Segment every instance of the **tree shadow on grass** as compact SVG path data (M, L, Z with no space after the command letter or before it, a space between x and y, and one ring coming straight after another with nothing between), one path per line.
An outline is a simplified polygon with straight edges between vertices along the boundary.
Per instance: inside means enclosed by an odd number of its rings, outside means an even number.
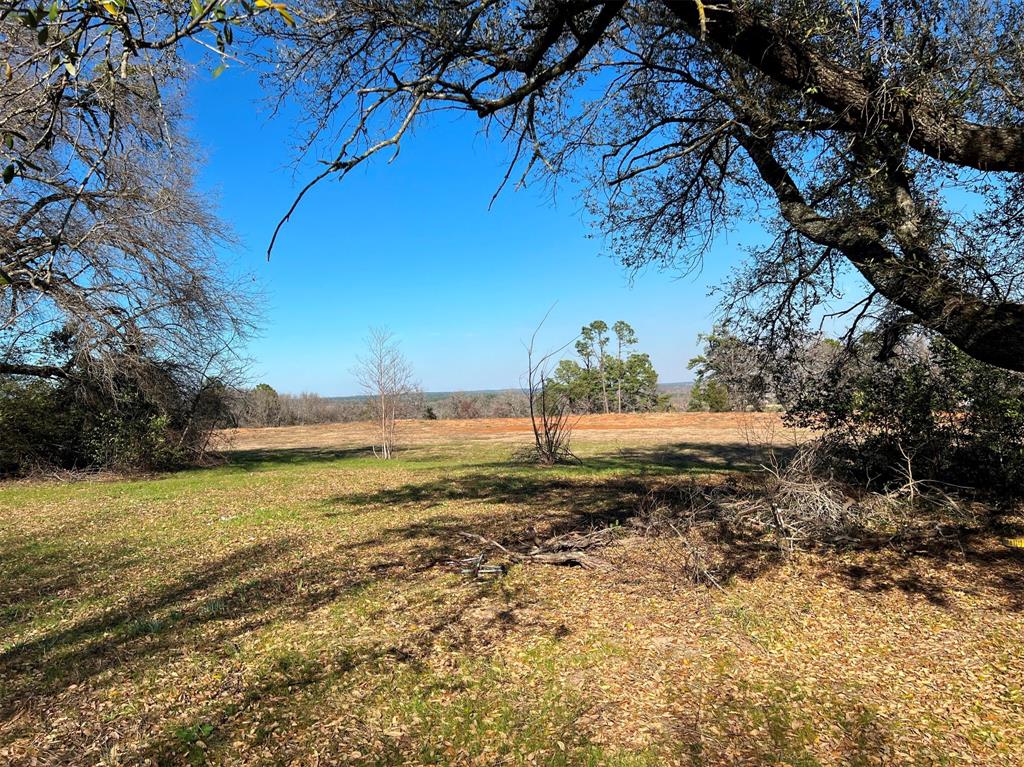
M241 450L232 450L221 453L224 463L213 467L218 468L222 466L250 471L282 467L307 465L321 463L334 463L342 460L373 457L372 447L367 446L345 448L285 448Z
M229 655L244 636L282 621L299 621L317 610L380 587L397 594L437 561L418 567L406 558L396 562L370 552L355 562L350 555L358 548L373 548L362 543L342 544L324 554L293 557L304 546L301 540L288 538L248 545L184 571L155 587L144 586L117 551L70 558L54 548L49 566L54 572L62 561L67 568L85 567L96 575L86 580L72 579L61 583L63 597L74 605L96 581L124 580L124 592L114 605L37 632L23 625L24 638L0 649L0 723L16 721L19 712L67 709L80 695L87 704L94 689L109 684L106 672L135 674L157 668L184 653L205 657ZM444 604L422 615L419 629L395 645L368 648L343 659L332 658L307 681L326 681L330 673L343 673L352 664L377 663L386 658L407 663L426 654L443 633L447 647L474 640L462 616L488 595L488 584L446 592ZM245 692L245 703L275 692L277 684L292 685L291 671L270 669ZM179 733L152 745L150 752L166 754L181 746ZM237 699L218 716L224 720L238 707ZM507 621L497 621L491 630L502 632L511 628ZM213 702L207 718L214 717L221 703Z
M302 548L300 540L282 539L273 542L249 545L179 574L171 582L120 598L116 606L29 636L0 653L0 729L7 722L6 737L17 736L19 712L32 711L47 717L95 704L95 695L119 676L148 672L188 654L196 662L223 664L226 673L235 674L231 693L173 707L175 720L149 732L134 763L149 759L158 764L189 763L197 740L205 738L211 747L225 747L244 734L236 714L250 706L273 710L284 720L300 690L333 683L358 667L383 675L398 667L419 664L438 647L478 647L513 629L515 622L498 612L484 624L465 617L483 601L493 601L494 583L458 584L437 600L417 601L415 593L430 581L414 580L424 569L368 556L355 563L349 556L354 546L343 544L325 554L292 559L287 555ZM377 593L400 594L411 585L406 609L417 609L417 622L411 631L389 640L378 636L352 643L345 640L331 642L309 655L302 651L259 650L257 668L241 673L231 660L244 636L275 623L297 621L330 604L350 605L366 597L372 610L389 610L386 600L377 604ZM73 742L52 744L49 756L67 764L84 758ZM504 589L506 614L523 606L522 596ZM34 713L22 723L37 721L25 733L34 736L43 722ZM214 727L213 738L204 735L207 726Z
M328 499L326 516L386 512L390 514L368 537L341 544L326 555L289 558L304 542L292 539L249 545L180 573L172 582L126 594L114 607L38 633L0 653L0 721L23 707L64 710L94 700L86 693L65 694L70 685L96 679L103 671L126 667L134 671L152 668L185 652L209 658L247 633L280 620L297 620L366 587L398 590L415 577L467 551L467 543L456 534L465 530L512 545L529 543L536 537L627 521L650 490L650 479L520 468L504 472L475 470L367 493L351 493ZM477 620L467 615L492 594L484 584L447 588L444 604L423 613L423 625L396 642L334 643L325 656L268 658L266 673L242 680L236 695L202 701L178 712L166 731L152 731L139 753L159 764L181 761L200 725L213 727L208 742L213 752L227 753L241 725L235 716L247 706L272 707L279 722L297 707L301 690L319 691L357 668L387 675L395 666L410 667L420 662L438 647L486 648ZM965 531L930 549L906 545L907 554L897 554L881 541L874 543L877 559L831 563L830 572L848 578L848 588L870 591L902 590L946 607L950 589L1002 588L1020 603L1021 552L989 547L992 538ZM17 588L5 583L5 597L30 587L32 572L39 569L50 592L69 592L69 599L97 577L116 578L130 570L137 554L117 548L93 554L54 549L2 551L22 561ZM784 560L764 542L722 535L730 575L747 579L762 576ZM517 602L487 619L487 630L499 635L514 629ZM61 565L82 569L88 576L61 580ZM930 581L931 575L964 560L970 568L949 567L942 577ZM900 572L900 556L906 557L908 572ZM458 502L460 510L444 509L444 504Z
M579 464L565 464L559 467L562 471L632 471L641 474L695 473L711 471L756 469L769 458L769 450L762 447L737 443L676 442L645 447L625 447L591 453L584 449ZM224 462L218 466L249 471L264 470L270 468L335 463L340 461L375 457L371 445L345 448L316 448L302 447L224 451L222 455ZM397 455L398 461L415 464L419 462L435 463L442 458L452 460L460 469L495 470L522 468L526 464L516 459L516 454L522 452L523 445L508 444L508 460L474 461L464 453L436 445L405 447ZM782 460L792 453L792 447L775 447L774 451Z
M705 482L711 482L720 496L739 492L744 478L733 474L711 478L707 470L691 474L673 474L677 479L667 483L662 475L636 476L576 474L531 467L515 471L497 472L468 471L447 477L366 492L355 492L335 496L325 501L327 518L343 518L350 515L383 514L390 521L398 510L406 510L413 517L397 525L382 523L371 538L354 545L362 547L376 547L402 541L420 567L456 559L481 550L479 542L461 535L482 536L515 550L525 550L554 536L621 525L626 533L637 530L630 525L646 506L656 505L683 518L693 510L680 486L693 488L699 493ZM784 560L774 543L737 536L722 524L716 543L725 554L721 577L753 579L779 566Z
M80 594L93 578L113 568L126 568L139 560L140 554L132 547L112 547L99 554L86 553L77 547L70 546L58 540L13 539L0 542L0 624L7 624L32 617L26 613L25 603L33 605L71 593Z
M543 467L509 461L467 464L459 467L459 471L444 477L366 492L354 492L329 498L325 503L334 509L325 515L331 517L346 514L342 509L388 508L397 506L426 509L454 502L515 505L533 512L550 512L556 516L570 515L569 526L577 521L598 523L620 521L635 513L639 499L649 488L647 474L685 478L732 470L736 467L753 468L757 453L739 445L711 445L680 443L672 445L618 450L585 457L579 465L568 464L555 467ZM625 477L595 475L593 471L630 470L638 475Z
M494 584L478 582L446 594L444 603L419 616L421 624L395 641L365 638L353 644L338 643L313 651L286 650L268 654L259 670L251 675L238 696L209 699L187 712L177 725L156 733L134 756L140 763L171 764L183 761L182 756L200 755L208 760L219 754L232 755L239 738L248 738L250 747L271 750L275 764L291 764L307 760L311 749L330 752L332 744L322 739L331 734L311 726L315 742L303 737L303 730L293 733L278 730L276 723L309 721L310 711L329 699L332 688L347 688L356 677L369 702L378 694L390 699L415 692L404 690L398 680L419 675L441 679L431 667L431 656L438 652L485 654L488 647L516 628L515 612L527 605L522 593L505 594L502 610L481 610L481 604L494 604ZM181 736L198 725L210 728L203 753L197 754ZM445 694L465 688L468 681L455 676L442 679ZM245 715L250 708L259 723L254 729ZM364 695L357 695L348 705L358 705ZM472 614L483 611L488 616L482 619ZM350 743L344 752L353 750Z
M461 529L490 537L526 539L541 530L548 536L572 530L618 523L635 514L640 499L647 489L646 483L637 479L570 477L538 469L505 473L470 471L447 477L366 492L353 492L327 499L325 516L331 518L373 511L391 511L399 507L420 512L456 503L468 508L457 514L443 513L398 526L382 527L375 539L366 543L376 544L393 539L424 538L448 538ZM472 513L475 504L488 510L483 516Z
M983 596L985 591L1001 596L1006 609L1016 612L1024 611L1024 551L1007 546L1001 541L1003 529L996 523L980 527L960 527L947 529L943 535L909 536L905 540L878 539L861 541L855 550L862 555L852 562L836 562L834 569L848 589L871 593L899 591L943 608L953 607L956 595Z
M112 668L144 666L200 643L205 652L231 643L235 638L281 620L295 620L360 589L389 582L397 583L422 571L407 567L391 568L378 561L365 565L342 567L345 546L327 556L306 557L297 562L288 562L288 553L302 546L300 541L285 539L270 543L249 545L179 575L170 583L118 600L117 606L43 632L12 645L0 653L0 676L5 682L0 693L0 721L29 701L38 702L58 694L72 684L80 685ZM75 599L75 593L66 593L70 601Z
M791 447L777 447L770 450L759 446L734 443L679 442L647 447L626 447L583 457L582 462L585 467L602 470L611 469L627 469L645 473L671 474L686 473L701 473L711 471L747 471L758 468L769 460L773 451L777 459L784 462L792 455L795 449Z

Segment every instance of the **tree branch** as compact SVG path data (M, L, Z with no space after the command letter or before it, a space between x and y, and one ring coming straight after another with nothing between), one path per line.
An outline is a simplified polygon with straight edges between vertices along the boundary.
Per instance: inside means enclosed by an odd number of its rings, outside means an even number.
M681 23L689 35L724 49L778 82L805 94L807 98L835 113L844 124L852 122L868 133L882 124L895 132L913 148L938 160L985 171L1024 172L1024 126L979 124L944 113L941 106L923 96L910 94L882 99L861 73L830 61L816 52L811 44L783 28L781 22L759 16L735 2L702 3L697 0L663 0L665 6Z
M769 140L759 138L747 131L736 131L737 138L748 154L763 181L772 189L784 218L796 231L817 244L835 248L847 258L879 293L896 305L914 314L923 326L940 333L965 352L982 361L1008 369L1024 372L1024 305L1008 302L989 302L965 291L954 281L941 275L936 269L924 269L919 262L902 258L885 244L886 231L873 222L865 220L834 220L826 217L807 204L794 179L775 157Z

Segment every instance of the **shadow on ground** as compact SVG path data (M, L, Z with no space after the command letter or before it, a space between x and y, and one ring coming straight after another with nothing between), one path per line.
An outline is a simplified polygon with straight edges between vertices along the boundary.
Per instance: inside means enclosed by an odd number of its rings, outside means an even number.
M411 542L425 560L438 561L465 553L466 543L458 534L466 532L495 540L509 547L528 547L554 535L615 525L628 525L643 507L658 503L670 514L685 519L693 510L682 487L698 487L713 480L719 496L758 492L757 477L729 474L710 481L707 469L692 473L673 472L670 479L656 470L649 476L579 473L536 469L511 471L506 464L503 471L465 471L445 477L367 492L338 495L325 501L327 517L404 509L439 512L401 524L381 527L376 536L362 545L373 546L396 540ZM995 517L976 526L935 528L929 525L914 527L899 536L871 536L824 541L815 548L825 559L828 575L837 576L852 590L879 592L897 590L947 608L953 595L993 591L1002 595L1009 609L1024 610L1024 551L1006 546L1000 540L1014 531L1001 529ZM771 537L755 538L735 531L720 519L714 538L721 580L761 578L787 561ZM632 451L603 458L611 468L622 468L627 463L647 458L649 467L666 465L663 450ZM474 516L444 510L452 504L487 507L487 515Z
M239 450L225 451L221 455L224 464L215 464L213 468L223 465L249 470L264 469L278 467L297 466L321 463L332 463L349 459L373 457L372 447L333 448L296 448Z
M845 586L852 590L874 593L899 591L945 608L952 607L957 596L968 595L978 597L987 591L1002 594L1006 609L1017 612L1024 611L1024 551L1004 545L1003 538L1016 532L1002 527L996 519L980 528L955 527L938 534L933 531L900 539L868 539L846 547L859 555L855 561L837 561L829 569L840 577Z
M153 586L126 587L112 605L73 620L40 627L0 652L0 722L29 709L72 708L91 685L102 686L104 672L143 673L187 654L205 654L212 665L229 668L242 637L274 622L296 621L362 590L380 588L394 594L418 578L426 579L472 547L457 535L464 531L520 547L559 533L628 523L652 492L652 484L713 482L740 491L735 475L708 479L708 472L755 461L742 447L680 443L648 449L630 448L585 457L583 466L551 469L495 463L465 463L449 474L377 490L336 495L323 501L323 516L340 524L350 515L388 513L368 536L341 543L323 555L307 552L303 538L289 537L244 546L190 567ZM1011 609L1023 610L1024 553L1001 545L992 530L950 529L928 539L876 539L822 548L822 577L836 578L851 590L880 593L894 589L951 608L957 596L991 590L1004 595ZM421 663L443 639L444 647L486 648L467 614L493 595L488 585L461 582L445 591L445 603L423 613L421 627L399 641L335 647L334 655L300 660L273 659L265 675L245 681L226 701L210 700L189 715L215 729L208 746L228 748L238 711L253 702L270 700L286 711L296 695L362 667L386 674L393 665ZM125 583L146 552L119 546L91 550L7 541L0 554L7 564L0 587L0 616L24 622L20 605L39 606L48 599L81 600L101 575L105 583ZM734 535L723 525L716 538L724 562L723 579L762 577L785 561L769 542ZM267 464L300 466L367 456L366 448L339 450L292 449L233 454L231 464L247 469ZM155 731L139 756L160 763L178 762L188 731ZM497 612L488 629L496 635L512 630L519 597L512 595L509 609ZM616 588L615 579L641 583L647 573L616 573L606 587ZM685 514L685 494L674 493L662 499Z
M584 466L594 469L628 469L643 473L688 473L727 470L731 471L756 469L771 459L773 452L776 460L785 461L794 453L794 447L767 448L737 443L731 444L717 443L679 442L649 447L628 447L585 456L581 459Z
M583 444L578 463L568 463L558 467L565 471L629 471L641 474L749 470L757 468L769 460L773 451L777 459L784 460L794 452L792 447L767 448L736 443L679 442L648 447L629 447L591 452L588 445ZM301 447L228 451L222 452L223 466L252 470L280 467L326 464L352 459L373 458L372 446L355 447L330 449ZM464 447L447 445L421 445L405 447L395 453L400 463L435 463L441 459L451 461L461 469L488 469L507 470L514 466L531 467L527 459L519 460L516 455L526 455L523 444L500 445L508 454L507 459L480 461L460 458L467 452Z
M136 678L164 671L186 657L191 668L219 669L228 685L224 696L178 707L187 713L185 721L152 721L147 739L132 746L139 751L122 755L131 763L190 764L201 755L194 744L203 738L210 749L226 748L240 736L238 715L250 707L275 711L275 718L287 721L290 709L300 706L302 690L313 690L359 669L372 674L388 674L400 667L416 668L441 645L448 653L467 646L479 650L516 627L512 614L523 605L514 590L503 590L504 608L482 627L478 619L466 621L466 613L494 600L494 583L459 582L444 592L444 599L418 605L414 597L405 608L418 611L416 629L390 640L380 636L353 642L340 638L317 652L259 650L260 668L253 669L238 662L247 638L265 626L302 620L328 605L343 605L368 593L380 593L369 609L386 610L389 598L428 583L434 562L420 568L371 553L356 561L349 554L356 547L341 545L319 557L303 551L302 539L282 538L271 542L248 545L179 572L173 579L149 588L139 585L138 574L124 569L133 561L116 550L96 554L97 561L53 549L50 570L66 567L106 568L105 580L122 581L124 590L115 605L28 635L0 651L0 745L22 733L34 738L54 711L92 711L104 690L126 675ZM47 758L54 763L77 763L86 758L71 740L48 744ZM61 581L61 598L74 605L88 590L87 579ZM29 577L7 585L0 600L0 610L25 594ZM187 696L188 676L180 694Z

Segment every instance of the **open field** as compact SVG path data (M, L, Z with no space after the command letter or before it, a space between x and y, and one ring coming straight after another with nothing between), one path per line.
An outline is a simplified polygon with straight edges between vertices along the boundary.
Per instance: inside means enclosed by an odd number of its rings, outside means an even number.
M785 428L779 415L767 413L650 413L635 414L585 415L575 419L575 444L606 446L617 443L634 447L673 445L675 452L684 452L690 447L704 452L707 459L712 457L716 447L743 449L748 461L751 455L747 447L770 444L783 448L793 445L802 436L799 431ZM220 434L226 448L238 451L291 448L318 450L368 445L373 439L375 425L363 422L309 426L228 430ZM401 437L405 444L415 446L487 441L527 445L531 439L531 424L529 418L497 418L431 421L419 420L402 422Z
M792 443L773 415L753 425L745 416L669 415L587 417L576 436L582 464L544 470L510 460L529 435L520 421L413 422L404 426L407 448L387 464L371 457L367 424L239 431L225 435L234 451L220 467L136 480L0 485L0 764L215 765L1015 765L1024 764L1024 555L985 532L961 529L921 547L880 541L853 550L829 549L782 559L761 542L723 539L721 589L688 581L685 548L677 536L640 537L628 523L649 489L676 483L744 483L761 456L748 442ZM559 532L621 523L623 532L600 555L614 566L606 571L516 564L501 578L476 582L448 563L480 549L457 533L472 532L513 545Z

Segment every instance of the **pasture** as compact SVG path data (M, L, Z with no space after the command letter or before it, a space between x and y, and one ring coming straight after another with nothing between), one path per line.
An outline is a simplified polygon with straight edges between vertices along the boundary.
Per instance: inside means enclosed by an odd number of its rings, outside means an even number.
M403 448L390 463L372 457L368 424L242 430L222 435L225 459L219 466L145 478L10 482L0 486L0 763L14 765L802 765L1020 765L1024 759L1024 555L980 528L956 529L923 543L880 539L872 546L824 548L784 557L762 541L718 540L718 584L695 583L686 576L688 551L679 535L646 535L630 521L652 491L680 484L754 483L767 438L784 447L798 440L771 415L656 414L584 417L574 439L581 464L544 468L516 462L513 455L531 438L525 421L416 421L401 425ZM600 557L611 566L600 570L515 563L499 577L476 579L451 563L481 551L465 532L516 547L564 531L621 527Z

